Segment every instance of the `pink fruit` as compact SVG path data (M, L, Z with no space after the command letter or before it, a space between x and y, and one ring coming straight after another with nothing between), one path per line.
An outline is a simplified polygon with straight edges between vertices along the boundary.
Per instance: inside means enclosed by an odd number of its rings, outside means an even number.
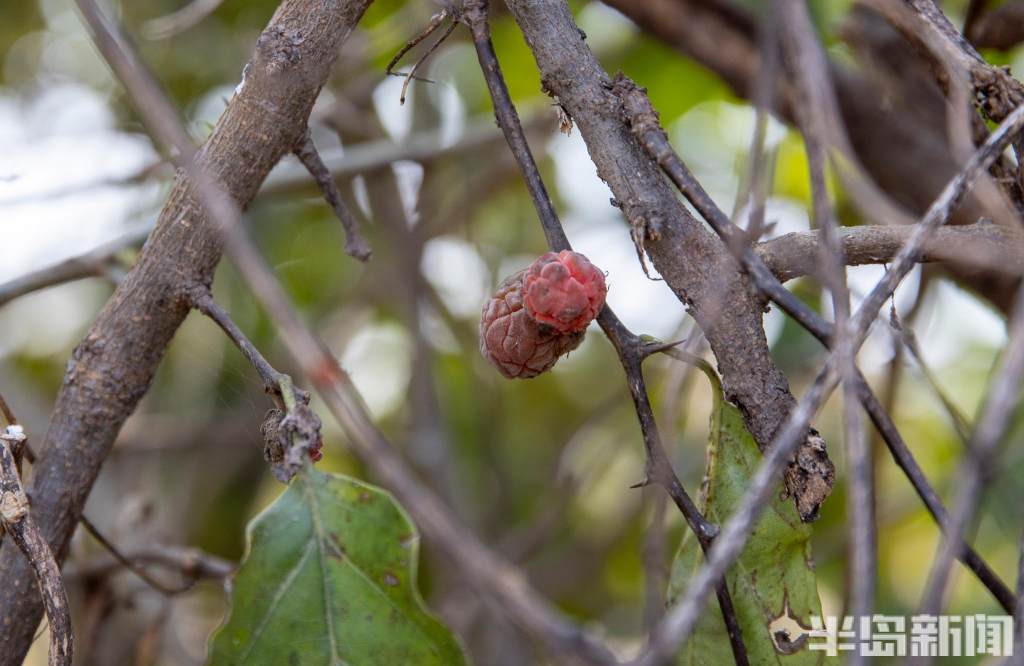
M597 316L604 304L607 290L604 274L583 255L569 250L565 250L558 253L548 252L540 257L526 270L523 283L525 309L535 321L552 327L563 333L582 331Z

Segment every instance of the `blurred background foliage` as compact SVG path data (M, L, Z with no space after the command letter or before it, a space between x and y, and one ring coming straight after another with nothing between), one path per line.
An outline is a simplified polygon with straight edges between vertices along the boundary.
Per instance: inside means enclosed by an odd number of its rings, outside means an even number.
M642 443L616 356L595 327L582 347L550 373L531 381L504 381L477 352L478 309L493 285L546 249L525 189L496 129L468 35L459 29L426 65L405 106L398 101L402 80L382 73L388 60L439 8L430 2L378 0L349 41L313 115L314 138L324 154L350 155L435 137L444 149L342 179L346 196L359 203L375 258L364 266L344 255L341 227L291 158L285 160L248 212L249 226L295 302L340 358L381 426L428 480L487 542L525 567L535 584L574 617L602 624L614 644L634 648L644 635L645 551L667 564L683 525L675 512L654 512L656 491L627 488L642 477ZM154 219L171 182L166 169L117 185L159 158L119 87L96 55L68 2L42 0L6 3L0 25L0 223L6 250L0 281L51 264ZM190 545L235 561L242 555L244 524L282 490L262 460L258 425L270 404L253 372L211 323L192 315L178 334L147 397L122 434L90 498L86 513L123 547L155 543ZM693 335L692 323L663 283L643 277L621 216L611 205L577 132L562 135L523 37L498 2L493 28L501 64L573 243L609 274L610 302L633 330L669 339ZM647 88L677 149L725 210L734 209L748 169L754 110L707 70L644 35L625 18L598 2L571 2L589 42L610 72L621 69ZM203 660L206 633L221 619L224 595L214 582L168 600L122 572L72 583L84 663L192 664ZM155 38L153 20L182 7L181 0L145 0L116 6L144 56L182 111L197 141L205 137L228 100L259 33L278 4L273 0L227 0L199 24L171 37ZM0 389L39 443L70 352L112 290L110 279L95 278L38 292L0 308ZM929 364L962 412L973 416L1005 333L1001 318L959 287L918 271L897 294L896 307L913 324ZM861 353L862 367L884 396L925 471L948 500L962 446L942 405L912 360L899 354L883 325ZM904 615L915 611L939 532L884 448L876 442L880 536L879 612ZM426 542L422 586L432 606L462 635L479 664L528 664L536 659L526 641L478 602ZM677 468L692 493L701 481L710 394L705 381L660 358L645 368ZM837 486L814 530L814 549L825 612L842 612L845 559L844 460L835 398L816 421L838 466ZM1014 445L987 497L977 548L1012 585L1019 523L1024 449ZM776 158L767 212L776 234L808 228L809 187L802 142L792 130L773 122L767 140ZM215 283L215 296L273 363L291 369L275 330L226 261ZM773 310L765 320L774 353L798 395L812 376L822 353L813 340ZM337 425L322 410L327 444L321 467L367 478ZM998 612L987 592L960 571L950 612ZM845 48L834 39L849 3L832 0L811 3L824 39L838 58ZM103 551L81 531L73 543L69 562L87 562ZM882 268L850 269L854 293L865 293ZM817 284L804 279L789 285L814 305L823 303ZM665 542L650 541L652 518L661 521ZM845 224L860 223L850 206L841 207ZM42 663L45 641L39 640L30 663ZM960 1L945 7L955 18L965 9Z

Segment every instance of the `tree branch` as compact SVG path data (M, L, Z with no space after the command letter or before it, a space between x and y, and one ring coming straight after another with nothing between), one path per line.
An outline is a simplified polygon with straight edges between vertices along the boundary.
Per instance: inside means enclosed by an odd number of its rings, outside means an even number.
M331 175L317 151L308 128L294 149L295 154L306 169L313 176L325 199L331 206L342 225L346 236L345 252L363 263L371 258L371 249L360 233L358 221L344 201Z
M622 95L631 123L651 155L657 159L668 175L737 256L761 293L772 300L827 347L831 345L835 328L781 286L775 278L761 266L759 257L749 252L748 246L734 241L741 232L714 203L671 148L649 101L640 89L623 77L616 84L618 94ZM883 437L894 458L941 527L945 529L948 518L945 508L917 464L894 424L859 371L856 378L858 393L864 408ZM1013 609L1013 595L1006 586L971 547L965 544L962 559L1006 610ZM816 232L804 232L796 236L814 243L813 250L808 250L807 261L812 264L820 257L817 245L821 236ZM908 239L914 227L883 227L907 234ZM936 233L950 231L941 227ZM892 257L901 249L895 247ZM770 241L761 245L767 246L776 241ZM852 232L860 228L842 230Z
M596 320L617 351L624 372L640 425L646 452L646 477L640 485L656 484L664 488L676 504L706 555L717 531L701 514L678 478L663 447L647 392L641 366L644 358L652 352L651 345L646 344L623 325L609 306L605 305ZM555 252L571 248L539 172L505 82L491 39L487 16L488 6L486 0L467 0L464 5L464 17L470 28L481 68L490 93L498 122L519 165L550 247ZM727 585L722 580L715 590L735 661L740 666L749 663L739 624Z
M31 567L44 605L50 629L49 666L71 666L74 649L74 639L70 616L70 610L59 567L49 546L43 538L30 513L29 500L22 487L17 464L11 446L13 442L23 443L25 438L19 426L8 426L4 434L0 435L0 524Z
M29 489L34 500L33 515L58 559L62 558L89 491L121 425L149 387L156 368L172 336L189 311L187 289L210 283L221 252L220 233L201 211L194 184L180 176L138 261L99 315L71 359ZM197 166L216 180L238 206L249 204L269 171L298 142L315 99L343 43L370 0L350 0L328 3L321 0L284 0L261 37L241 85L196 159ZM0 552L0 579L10 582L0 589L0 666L17 666L28 648L42 610L24 561L6 544ZM98 43L117 71L132 86L148 92L139 102L148 105L159 90L148 81L139 84L138 72L117 59L116 44L108 38ZM104 34L110 25L84 1L80 4L94 34ZM162 137L177 120L171 113L150 126Z
M856 356L847 327L850 314L850 306L839 226L827 189L825 173L831 137L842 134L836 101L823 50L816 37L804 0L780 0L776 3L783 28L784 51L791 61L790 69L796 71L795 82L804 103L795 108L809 163L812 194L812 219L820 230L821 245L819 254L824 283L831 293L836 334L833 347L840 366L842 379L844 436L849 470L847 512L849 531L848 605L846 611L854 617L869 617L873 612L877 574L877 530L875 521L873 463L858 405ZM850 656L850 664L863 665L868 656L856 648ZM861 640L867 639L857 627L855 636Z
M709 592L739 555L753 525L770 492L773 474L777 474L799 441L801 433L838 383L838 365L836 351L831 351L825 364L778 434L733 517L726 523L706 565L698 573L684 597L671 611L653 634L650 648L640 660L641 665L657 663L673 653L693 629ZM951 212L977 177L987 169L1024 125L1024 104L1006 118L970 158L964 168L946 187L917 226L910 239L897 255L891 268L870 293L855 316L850 319L843 334L852 337L852 355L860 348L881 306L911 269L924 244L936 229L948 220ZM647 105L638 107L641 122L633 129L646 135L660 131L655 113ZM669 164L666 173L687 173L671 149L659 151L653 143L647 147L661 162ZM952 537L949 541L959 550L963 539ZM830 336L827 330L815 334L824 342ZM638 104L642 95L634 95Z
M318 390L325 403L342 426L359 456L396 495L421 529L441 547L463 575L485 597L531 635L543 641L549 649L567 659L590 664L614 663L613 655L603 644L568 620L528 585L521 572L494 554L453 518L441 500L418 480L395 449L373 423L350 379L324 344L302 323L276 278L241 225L237 210L224 201L223 193L203 166L180 161L187 169L196 204L206 210L223 236L224 246L241 274L279 327L289 352ZM112 65L122 61L131 71L118 73L139 111L162 139L186 157L191 151L187 136L168 100L155 87L133 51L122 42L114 53L105 53ZM99 25L101 41L116 39L118 30L104 22ZM206 285L184 284L182 298L189 304L195 289ZM349 17L354 22L365 5L358 6ZM94 10L91 0L78 0ZM323 29L324 20L318 21L317 30ZM294 17L301 26L304 16ZM298 124L299 131L306 126L304 121Z
M829 67L850 146L872 181L887 195L884 201L857 193L853 202L873 209L868 217L878 223L911 222L922 214L961 166L951 151L947 137L946 103L932 81L931 72L921 72L914 50L874 12L861 9L844 28L844 37L868 62L858 72L834 62ZM750 99L768 74L769 64L760 55L757 42L758 23L753 13L727 0L603 0L629 17L644 31L718 74L737 95ZM1009 313L1018 281L1002 274L949 261L946 267L952 277L984 296L1005 313ZM768 79L774 86L772 112L792 122L794 106L802 104L789 78L778 74ZM970 194L953 213L950 224L973 224L983 217L998 219L978 197ZM871 71L898 78L893 86L883 77L868 77ZM906 215L886 202L893 201L913 214ZM852 177L849 184L871 193Z
M682 206L622 117L622 103L611 91L612 83L587 46L564 0L525 1L508 0L508 5L537 61L544 90L555 96L580 129L600 177L607 182L640 244L649 254L658 271L702 327L715 355L727 398L741 409L746 424L761 448L768 446L794 404L785 375L772 362L762 324L761 303L750 295L748 282L725 247ZM818 438L818 449L806 448L786 481L803 519L812 519L831 488L832 467ZM810 468L797 469L804 462L810 463Z
M985 221L971 225L940 228L924 243L918 262L960 262L975 266L979 270L995 270L1014 277L1024 275L1024 235L1018 235L1002 226ZM755 245L755 251L773 274L782 282L804 276L818 275L818 265L820 237L816 232L795 232ZM915 230L913 226L859 226L840 229L844 260L847 266L890 263Z

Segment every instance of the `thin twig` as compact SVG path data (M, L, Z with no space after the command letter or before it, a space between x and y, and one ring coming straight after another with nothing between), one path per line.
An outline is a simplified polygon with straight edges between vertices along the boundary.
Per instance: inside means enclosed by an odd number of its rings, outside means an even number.
M946 393L934 373L926 362L913 330L904 326L900 320L893 305L890 309L889 323L898 344L906 348L917 364L923 378L935 394L951 419L954 428L962 441L966 444L970 437L970 425L966 417Z
M309 172L313 176L325 199L332 207L336 215L342 224L346 238L345 252L362 262L368 261L371 256L371 249L361 234L358 221L344 201L330 173L316 149L308 127L307 127L300 142L295 148L294 153Z
M275 396L279 406L283 406L283 396L281 386L285 375L275 370L260 352L237 326L225 310L216 303L208 290L202 290L192 298L192 306L212 320L227 336L254 368L264 384L264 389L267 393Z
M804 0L780 0L777 4L785 35L782 41L796 75L795 80L803 104L797 105L795 112L804 141L810 172L812 196L812 217L821 234L820 260L825 280L832 297L835 328L834 348L842 373L843 417L849 472L849 499L847 503L849 562L848 574L849 614L857 618L868 617L873 611L877 571L877 538L874 511L874 494L873 463L858 407L856 358L847 329L850 309L842 241L834 210L828 194L825 174L829 131L827 124L837 122L838 112L823 50L816 39ZM867 655L855 648L850 656L850 664L866 664ZM868 637L859 635L859 621L857 639L864 640Z
M922 603L922 613L940 614L950 570L977 510L986 484L995 467L995 459L999 444L1017 405L1021 381L1024 376L1024 288L1019 288L1009 329L1009 339L997 372L989 387L980 415L957 472L958 491L947 530L932 566Z
M452 33L457 25L457 22L453 20L439 38L433 42L425 53L414 65L406 77L402 87L399 101L402 106L406 102L408 88L413 80L419 78L415 75L419 69L436 50ZM427 82L432 82L427 79L422 79Z
M409 40L402 46L389 62L385 69L385 74L389 76L395 75L394 69L405 54L420 43L430 36L433 32L437 30L449 14L448 9L444 9L432 17L426 28L420 33Z
M645 479L639 485L643 486L651 483L662 486L673 500L697 538L703 552L707 555L717 530L701 514L678 478L663 447L647 392L641 367L643 359L652 352L649 345L628 330L606 304L596 320L615 348L626 375L627 382L642 432L646 455ZM555 251L571 249L531 152L503 76L491 39L487 16L488 0L468 0L463 7L464 17L470 29L480 65L490 93L498 122L515 157L525 180L550 248ZM750 663L727 584L722 579L716 587L716 593L735 661L740 666Z
M425 29L404 44L389 62L385 69L385 74L389 76L404 76L405 80L400 93L400 104L404 105L407 95L408 88L412 80L417 79L429 82L433 82L426 79L420 79L415 75L419 68L440 45L451 35L458 23L457 17L452 16L452 11L446 8L434 15ZM433 34L449 16L452 21L441 36L431 44L427 50L414 64L411 70L407 74L394 73L394 68L406 53Z
M183 582L175 586L168 585L158 580L151 575L133 559L122 553L120 549L111 541L83 514L79 518L79 522L92 537L106 549L117 563L130 571L149 586L165 596L174 596L192 589L199 578L198 576L187 576Z
M30 515L29 501L23 489L18 472L17 464L10 445L15 440L24 440L24 436L16 426L8 426L4 435L0 435L0 522L9 536L32 566L43 602L50 630L49 666L68 666L72 663L74 648L74 636L70 616L70 610L59 567L49 546Z
M116 552L111 551L110 556L71 565L65 568L65 577L69 580L107 576L123 566L137 574L138 570L146 571L141 565L148 565L176 572L187 581L188 589L194 586L195 582L204 579L225 580L234 573L237 565L235 563L194 548L158 544L141 546Z
M188 4L173 12L147 21L143 24L143 32L147 38L155 40L166 39L194 27L211 14L222 4L224 0L192 0Z
M82 254L61 261L50 266L46 266L4 283L0 284L0 306L21 296L52 286L88 277L106 276L111 265L116 262L116 256L128 248L140 245L144 242L152 229L152 224L146 224L123 234L118 237Z

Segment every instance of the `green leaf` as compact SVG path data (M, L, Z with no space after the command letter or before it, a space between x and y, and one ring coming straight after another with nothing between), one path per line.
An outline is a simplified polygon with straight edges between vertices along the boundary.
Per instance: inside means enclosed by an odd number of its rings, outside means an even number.
M801 522L792 501L782 498L782 481L771 503L763 512L741 555L728 573L726 578L751 664L780 664L793 665L834 663L823 651L810 651L806 634L810 627L810 615L822 615L810 546L811 527ZM705 478L698 503L700 509L711 522L720 525L732 514L761 461L762 456L738 409L723 399L719 380L709 368L703 368L712 381L715 396ZM713 596L693 634L680 653L678 663L689 666L733 663L732 652L717 601ZM668 597L672 603L682 595L703 558L696 538L689 531L684 537L672 566Z
M209 665L333 665L396 664L450 665L466 663L461 648L447 629L426 611L417 589L418 536L410 520L388 493L346 477L322 473L307 467L272 505L250 523L247 534L247 553L235 578L226 621L211 638Z

